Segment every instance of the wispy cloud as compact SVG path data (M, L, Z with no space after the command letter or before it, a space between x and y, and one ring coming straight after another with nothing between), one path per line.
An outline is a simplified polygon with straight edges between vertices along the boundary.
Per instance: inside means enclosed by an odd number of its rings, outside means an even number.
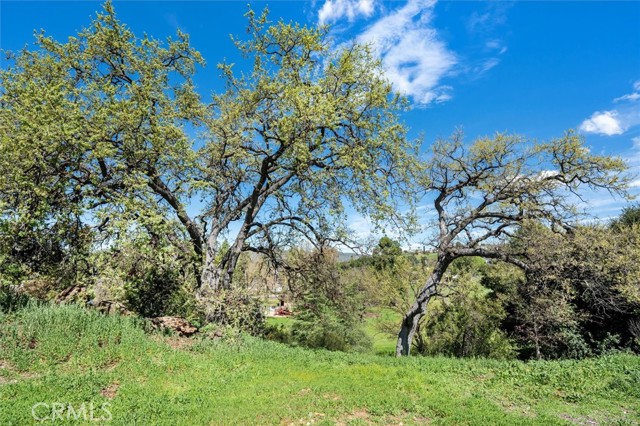
M582 132L589 133L594 133L608 136L619 135L623 134L631 128L640 124L640 106L638 101L640 100L640 81L636 81L633 85L633 92L614 99L614 103L619 105L615 108L610 110L594 112L591 116L583 121L579 127Z
M441 84L441 80L447 75L458 62L456 56L439 37L437 32L431 24L435 0L409 0L404 6L382 17L360 34L356 40L362 43L370 43L382 59L388 77L399 92L411 97L419 104L428 104L432 102L440 102L450 99L450 86Z
M326 0L322 7L318 12L318 20L320 24L324 24L331 23L346 17L350 23L359 17L370 17L373 13L375 9L374 0Z
M375 21L353 36L354 41L371 45L377 55L382 61L387 77L393 85L395 90L413 99L416 104L424 105L434 102L442 102L451 98L451 87L441 82L458 62L456 54L448 49L431 24L435 0L409 0L403 6L391 10L380 8ZM335 22L339 19L345 19L351 22L362 16L369 17L376 11L377 5L374 0L326 0L318 12L318 23Z
M506 22L506 11L512 6L512 2L504 1L502 2L488 2L482 11L475 11L470 14L466 22L467 31L474 33L485 32L489 32Z
M398 6L394 3L386 7L378 0L325 0L317 11L318 23L338 23L339 19L350 23L350 41L370 44L384 66L387 77L393 85L395 90L409 97L415 105L422 106L446 101L452 98L453 88L449 80L453 77L466 77L466 81L474 80L499 64L499 56L505 53L507 49L503 42L490 33L492 28L504 21L506 7L487 7L479 14L473 16L468 26L478 33L478 37L486 39L478 51L473 52L473 57L458 54L451 49L434 25L434 10L437 0L408 0L403 4ZM370 18L371 23L364 25L355 23L356 19L363 18ZM338 34L345 35L344 26L339 26Z
M636 81L633 85L633 89L632 93L623 95L623 96L614 99L614 103L615 102L629 101L634 102L640 99L640 80Z

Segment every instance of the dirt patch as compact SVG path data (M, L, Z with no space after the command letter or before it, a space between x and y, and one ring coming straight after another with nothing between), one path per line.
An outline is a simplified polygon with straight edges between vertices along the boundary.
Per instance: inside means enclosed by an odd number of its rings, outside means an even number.
M157 341L162 342L174 349L185 350L191 347L196 344L197 340L190 338L183 337L177 336L170 336L166 337L157 335L153 335L153 339Z
M529 405L520 405L513 403L509 401L504 400L500 402L500 404L506 412L513 413L529 418L535 418L536 414Z
M120 364L120 360L113 360L111 361L103 366L103 367L105 370L106 371L112 371Z
M384 416L383 424L388 425L395 425L399 426L412 425L416 425L423 426L431 424L431 419L421 416L412 414L404 411L402 415L395 416L389 415Z
M294 426L303 425L308 426L313 425L317 422L321 421L326 415L322 413L317 413L311 412L313 413L309 413L308 417L299 419L298 420L284 419L280 422L280 426Z
M33 379L39 377L39 374L28 372L20 372L15 369L10 363L4 360L0 360L0 385L11 384L17 383L19 379Z
M336 425L341 426L345 426L352 422L357 420L361 423L368 425L372 425L374 424L370 417L370 414L364 409L355 409L350 413L343 417L336 420Z
M598 426L600 423L592 418L579 416L574 416L566 414L561 414L559 417L573 424L583 426Z
M193 339L181 337L173 336L165 340L168 345L174 349L187 349L194 345L197 342Z
M114 382L101 390L100 393L103 397L110 399L113 399L117 394L120 385L119 382Z
M5 385L14 384L18 382L16 379L10 379L1 375L0 376L0 386Z
M327 400L335 401L339 401L343 399L342 396L339 395L335 393L325 393L324 395L323 393L323 398Z

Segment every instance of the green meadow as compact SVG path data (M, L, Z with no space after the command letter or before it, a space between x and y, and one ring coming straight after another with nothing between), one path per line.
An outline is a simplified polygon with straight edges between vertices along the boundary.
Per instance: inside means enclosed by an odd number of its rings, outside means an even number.
M129 317L107 316L75 306L32 306L0 316L0 425L57 424L164 425L542 425L635 425L640 421L640 357L622 353L593 359L531 362L419 357L397 359L387 355L315 351L239 335L214 340L204 337L192 339L145 331L145 323ZM383 354L386 343L380 336L373 350ZM93 419L88 414L88 408L94 408ZM51 408L61 408L54 416Z

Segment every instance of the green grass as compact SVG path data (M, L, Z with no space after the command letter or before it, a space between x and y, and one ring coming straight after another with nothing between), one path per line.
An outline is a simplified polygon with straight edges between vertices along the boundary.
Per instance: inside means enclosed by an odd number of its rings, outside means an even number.
M10 316L0 316L0 425L34 425L30 409L38 402L71 404L75 408L92 402L100 416L99 406L108 402L112 425L368 425L372 424L435 425L530 425L592 424L631 425L640 422L640 358L624 354L580 361L532 362L430 358L396 359L392 357L312 351L251 338L201 342L177 348L168 345L177 339L145 334L139 323L131 319L102 315L75 307L28 307ZM75 421L58 421L43 424L79 424ZM84 424L102 424L87 420Z
M372 309L367 315L364 322L363 331L371 338L372 344L371 353L381 355L391 355L395 353L396 339L393 334L382 331L380 327L380 323L393 324L399 324L401 320L401 315L390 309ZM267 324L274 326L283 326L285 330L289 330L295 321L295 316L288 316L286 317L267 317Z
M391 355L395 353L396 344L396 340L395 336L387 332L382 331L380 327L381 324L391 325L389 324L399 325L402 319L401 315L390 309L376 309L369 313L369 314L365 320L364 329L365 333L371 337L373 345L372 346L373 353L381 355Z
M290 316L283 316L279 317L267 317L266 320L267 324L275 326L279 326L281 325L288 329L289 329L295 320L294 317Z

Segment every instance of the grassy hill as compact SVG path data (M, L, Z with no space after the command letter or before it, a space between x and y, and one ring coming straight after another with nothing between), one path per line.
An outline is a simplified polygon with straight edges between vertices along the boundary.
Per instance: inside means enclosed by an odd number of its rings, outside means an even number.
M631 425L640 422L640 358L624 354L580 361L530 362L428 358L397 359L383 356L310 351L252 338L190 340L156 334L146 334L138 321L130 318L103 315L72 306L27 308L10 315L0 315L0 425L33 425L32 407L39 418L52 417L52 408L64 408L56 415L64 420L44 420L42 424L176 425L425 425L538 425L571 424ZM95 407L94 417L108 420L73 420L83 403Z

